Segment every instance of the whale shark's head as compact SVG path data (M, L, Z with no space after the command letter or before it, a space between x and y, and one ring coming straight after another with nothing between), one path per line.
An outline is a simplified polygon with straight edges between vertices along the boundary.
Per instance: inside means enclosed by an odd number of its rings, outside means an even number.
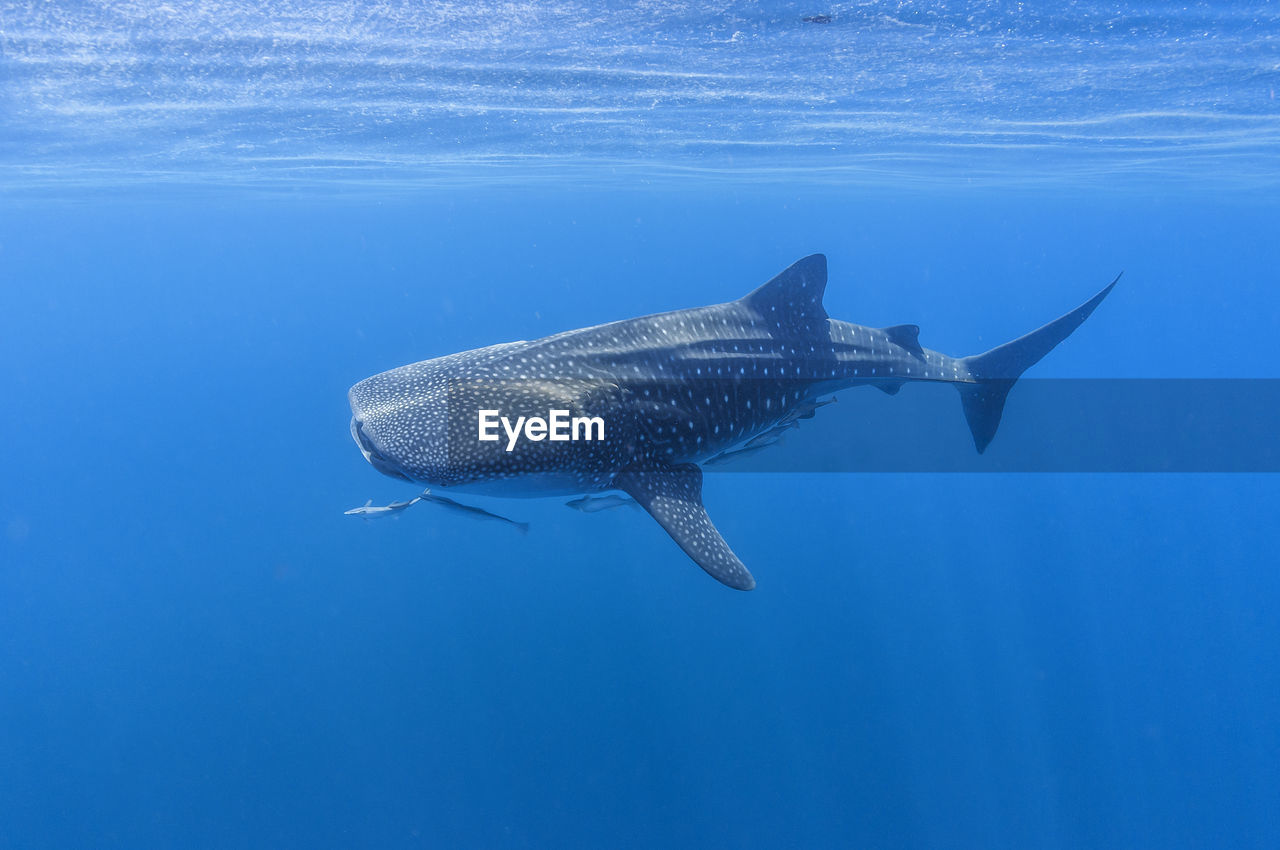
M412 482L443 484L449 476L447 442L448 418L447 385L443 371L435 366L435 361L425 361L378 374L357 383L349 390L348 397L352 412L351 429L352 436L367 461L377 470L391 477Z
M498 481L502 493L511 494L525 484L539 492L550 488L573 494L606 482L620 464L620 456L628 451L624 416L618 414L621 393L616 383L595 374L577 374L564 365L556 376L537 371L542 354L527 351L528 343L506 343L415 363L372 376L354 385L349 392L352 436L367 461L378 471L397 479L439 487L465 488L478 492Z
M504 451L503 442L478 442L478 410L490 407L527 413L529 408L547 409L551 399L536 381L506 379L508 366L501 362L502 356L523 343L506 343L423 361L376 374L354 385L347 394L352 412L351 435L373 468L393 478L436 486L449 487L513 474L521 470L521 453Z

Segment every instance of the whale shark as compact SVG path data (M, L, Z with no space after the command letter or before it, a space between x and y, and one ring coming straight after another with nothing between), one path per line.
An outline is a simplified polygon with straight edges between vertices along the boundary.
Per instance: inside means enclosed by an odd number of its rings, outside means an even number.
M929 382L955 385L977 452L984 452L996 433L1010 389L1020 376L1078 328L1117 284L1118 277L1082 305L1026 335L981 354L956 358L921 346L916 324L874 328L830 318L823 305L828 269L824 254L805 257L746 295L726 303L662 313L436 357L373 375L350 387L351 433L368 463L387 476L452 492L535 497L622 491L648 513L698 566L729 588L751 590L756 580L714 525L702 501L702 464L731 452L763 449L802 419L812 417L832 392L866 385L894 395L907 383Z

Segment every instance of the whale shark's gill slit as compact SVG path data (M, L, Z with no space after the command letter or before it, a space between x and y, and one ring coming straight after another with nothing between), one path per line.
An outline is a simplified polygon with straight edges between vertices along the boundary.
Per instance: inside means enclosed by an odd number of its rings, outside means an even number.
M358 443L363 450L372 456L381 457L375 446L365 431L363 421L356 419L354 423L354 429Z
M396 466L393 462L377 449L376 445L364 430L364 423L358 419L354 419L352 429L358 444L370 464L374 466L377 470L390 477L412 483L412 479Z

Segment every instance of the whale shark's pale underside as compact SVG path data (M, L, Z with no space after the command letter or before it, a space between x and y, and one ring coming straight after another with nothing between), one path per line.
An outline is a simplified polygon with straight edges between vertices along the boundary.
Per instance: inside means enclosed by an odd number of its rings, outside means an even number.
M977 450L983 452L995 434L1009 390L1020 375L1074 331L1114 287L1115 281L1081 306L1037 330L983 354L956 358L920 346L917 325L870 328L829 318L822 301L827 279L826 258L819 254L802 259L745 297L723 304L664 313L438 357L374 375L350 388L351 431L368 462L386 475L447 490L514 496L576 495L621 489L646 510L697 564L728 587L753 589L755 580L716 529L703 506L701 463L737 449L756 450L800 419L814 415L820 397L850 386L871 385L892 394L910 381L942 382L956 385ZM495 410L510 418L544 416L554 409L604 420L603 440L523 439L508 450L508 440L481 441L476 419L480 410Z

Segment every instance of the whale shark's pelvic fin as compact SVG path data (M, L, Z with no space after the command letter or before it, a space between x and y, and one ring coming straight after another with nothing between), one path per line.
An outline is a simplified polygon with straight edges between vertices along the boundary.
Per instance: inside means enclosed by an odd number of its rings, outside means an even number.
M710 575L729 587L741 590L752 590L756 583L748 570L733 552L710 520L701 500L702 472L694 463L668 467L656 466L625 469L614 478L613 485L633 497L669 534L682 550Z
M978 452L982 453L990 443L999 425L1008 392L1022 373L1037 362L1079 327L1110 292L1119 280L1118 276L1109 285L1079 307L1036 330L984 353L960 359L977 383L955 383L961 395L962 405Z
M753 310L763 319L791 332L815 332L824 328L828 315L822 303L827 281L827 262L824 254L814 254L799 260L769 281L742 298L741 302Z

